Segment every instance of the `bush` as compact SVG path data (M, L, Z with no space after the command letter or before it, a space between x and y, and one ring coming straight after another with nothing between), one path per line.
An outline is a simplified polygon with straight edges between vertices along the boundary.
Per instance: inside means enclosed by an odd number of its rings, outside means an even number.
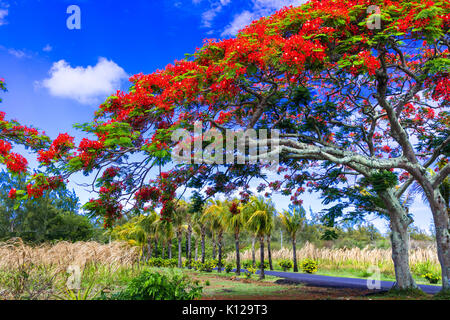
M152 258L148 260L147 264L152 267L156 267L161 268L161 267L170 268L176 267L178 266L178 262L177 259L168 259L156 258Z
M195 270L199 271L201 268L202 264L201 260L193 260L191 263L191 267Z
M226 273L230 273L233 269L233 264L231 263L229 263L225 265L225 269Z
M164 262L164 259L160 258L150 258L152 259L148 259L147 264L152 267L162 267Z
M202 264L201 260L194 260L196 261L192 261L191 265L193 269L197 271L210 272L217 266L217 264L216 260L205 260L204 264L203 262Z
M301 262L300 266L305 273L315 273L318 269L318 265L317 261L310 259L306 259Z
M269 263L268 261L264 261L264 269L268 269L269 267ZM259 260L257 263L257 268L260 269L261 267L261 263Z
M249 267L245 272L245 274L247 278L251 278L252 275L256 273L257 269L252 267Z
M245 260L242 262L242 266L246 269L253 267L253 263L252 260Z
M441 277L439 275L431 273L427 273L421 276L426 279L432 284L437 284L441 279Z
M178 266L178 260L176 259L166 259L164 260L163 261L163 267L173 268Z
M432 273L432 266L431 262L427 261L426 262L420 263L420 262L413 265L411 269L417 275L422 277L427 274Z
M136 277L132 279L126 289L108 297L103 292L100 299L105 300L191 300L202 297L202 287L198 285L199 281L191 282L188 277L180 274L174 274L170 276L165 274L161 274L157 272L153 272L146 270Z
M212 271L217 265L217 261L215 260L205 260L205 261L201 266L200 271L208 272L212 272Z
M282 271L287 271L293 267L293 262L291 260L287 259L283 259L278 262L279 266L284 270Z

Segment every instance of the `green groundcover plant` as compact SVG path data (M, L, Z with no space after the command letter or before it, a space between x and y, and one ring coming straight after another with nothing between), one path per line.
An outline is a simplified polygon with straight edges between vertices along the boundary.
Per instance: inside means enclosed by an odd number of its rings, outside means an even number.
M186 275L178 274L163 274L146 270L131 280L128 286L123 290L108 296L104 292L100 297L101 300L193 300L201 297L203 288L200 286L198 281L192 282Z

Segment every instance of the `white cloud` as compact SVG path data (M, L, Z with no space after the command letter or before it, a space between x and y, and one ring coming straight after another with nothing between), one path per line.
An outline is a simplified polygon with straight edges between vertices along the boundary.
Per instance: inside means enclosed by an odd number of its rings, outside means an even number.
M15 49L8 49L8 53L20 59L21 58L29 57L24 51Z
M232 36L237 34L239 30L248 25L255 19L255 14L248 11L244 11L239 14L235 15L232 22L228 25L222 33L221 36Z
M7 23L5 19L5 18L8 14L8 10L6 9L0 9L0 26L5 24Z
M45 52L49 52L53 50L51 49L53 49L51 45L47 44L42 50Z
M112 61L105 58L99 58L98 63L94 66L81 67L83 66L72 67L64 60L55 62L49 72L50 77L37 84L48 89L51 95L59 97L74 99L83 104L93 104L119 89L120 81L128 77L122 68Z
M8 13L8 9L0 9L0 26L3 25L7 23L5 19L9 12Z
M237 35L238 31L242 29L253 21L260 18L260 17L269 15L278 10L286 6L292 5L297 6L302 4L306 2L306 0L252 0L253 7L251 11L246 10L234 16L233 20L224 30L220 36L232 36Z
M210 28L212 22L217 15L221 12L224 7L228 5L231 1L232 0L218 0L220 1L213 2L211 5L210 9L202 13L202 26L208 28Z

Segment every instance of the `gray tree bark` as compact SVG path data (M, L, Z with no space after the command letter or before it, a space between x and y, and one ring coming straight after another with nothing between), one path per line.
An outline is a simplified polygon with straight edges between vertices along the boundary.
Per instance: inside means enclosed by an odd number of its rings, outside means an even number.
M394 265L396 280L395 288L403 290L414 288L414 289L418 288L411 274L409 263L409 237L407 229L412 222L412 219L408 216L395 195L392 190L387 190L379 193L380 198L382 199L387 209L389 214L391 233L392 257Z
M241 267L240 262L240 258L239 241L239 232L236 232L235 235L235 242L236 260L236 275L240 275L240 271Z
M261 280L265 278L264 269L264 236L261 236L260 239L260 264L261 262L260 268L260 272L259 279Z

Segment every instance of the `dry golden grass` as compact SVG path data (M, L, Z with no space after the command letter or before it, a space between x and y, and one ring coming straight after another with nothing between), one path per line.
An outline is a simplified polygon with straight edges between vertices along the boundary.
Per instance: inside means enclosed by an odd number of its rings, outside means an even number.
M138 260L139 251L137 247L132 247L122 242L113 242L110 244L102 244L95 242L79 242L73 243L62 241L55 244L44 244L37 246L30 246L23 243L21 239L16 238L8 241L0 243L0 270L14 270L24 265L32 264L38 266L53 267L62 270L66 270L69 265L77 265L82 268L87 264L98 264L120 266L127 266L135 264Z
M296 255L298 261L308 258L319 261L320 268L325 269L331 269L343 267L353 268L362 270L370 266L379 266L381 272L386 272L393 273L394 268L391 256L391 249L347 248L341 249L319 248L310 243L306 243L305 245L297 249ZM410 250L410 262L411 266L429 262L434 269L439 270L439 264L435 247L434 246L420 247L417 246ZM280 250L276 250L272 252L272 260L285 259L292 259L293 255L292 250L284 248ZM251 249L241 253L241 260L252 260ZM226 258L227 262L233 262L235 259L235 252L227 254ZM268 257L266 249L265 256ZM256 255L259 257L259 250Z

